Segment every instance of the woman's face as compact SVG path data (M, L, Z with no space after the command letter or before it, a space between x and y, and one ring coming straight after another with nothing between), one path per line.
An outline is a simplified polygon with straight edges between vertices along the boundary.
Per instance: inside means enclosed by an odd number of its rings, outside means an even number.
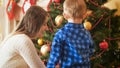
M47 21L48 23L48 16L45 21L41 27L39 33L38 32L38 37L42 37L45 31L48 30Z

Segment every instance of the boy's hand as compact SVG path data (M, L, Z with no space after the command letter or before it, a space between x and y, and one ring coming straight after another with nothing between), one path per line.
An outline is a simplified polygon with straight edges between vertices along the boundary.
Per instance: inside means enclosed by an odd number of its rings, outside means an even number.
M54 67L56 68L60 68L60 65L58 64Z

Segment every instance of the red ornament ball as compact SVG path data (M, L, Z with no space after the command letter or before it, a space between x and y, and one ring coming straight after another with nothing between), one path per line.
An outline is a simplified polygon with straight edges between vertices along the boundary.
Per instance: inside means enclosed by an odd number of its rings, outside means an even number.
M54 0L55 3L60 3L60 0Z
M108 43L105 41L104 41L99 44L100 48L104 50L108 49Z

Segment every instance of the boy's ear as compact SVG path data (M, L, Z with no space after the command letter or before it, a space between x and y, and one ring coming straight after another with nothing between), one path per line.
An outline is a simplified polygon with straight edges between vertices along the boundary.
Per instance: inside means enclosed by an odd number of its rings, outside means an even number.
M84 19L88 16L86 12L83 16L83 20Z
M91 15L92 15L92 11L91 10L87 10L87 12L83 15L83 19Z
M67 14L63 13L63 15L65 19L69 19L71 17Z
M83 16L83 20L84 19L89 16L91 15L86 12Z

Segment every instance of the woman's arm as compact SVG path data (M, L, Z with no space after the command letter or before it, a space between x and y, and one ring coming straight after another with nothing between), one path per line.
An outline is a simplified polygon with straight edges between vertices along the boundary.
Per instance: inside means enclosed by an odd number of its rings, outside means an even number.
M21 42L22 40L21 45L18 46L17 49L18 50L20 54L26 62L30 68L45 68L45 66L38 55L37 54L36 50L33 43L30 39L26 38L28 39L22 39Z

